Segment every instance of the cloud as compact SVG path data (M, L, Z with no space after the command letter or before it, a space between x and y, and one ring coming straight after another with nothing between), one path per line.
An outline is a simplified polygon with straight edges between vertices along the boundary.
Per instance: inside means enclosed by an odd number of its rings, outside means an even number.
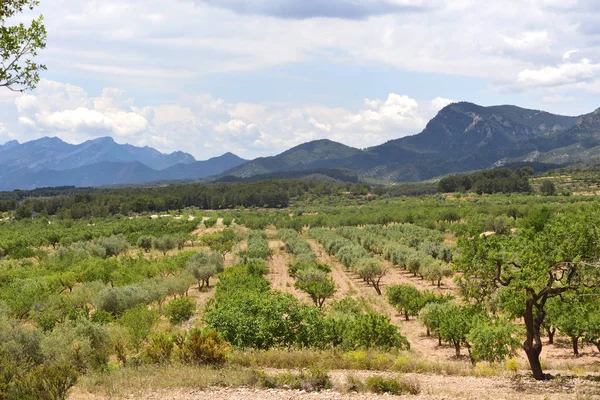
M95 136L112 135L116 137L129 137L146 130L149 122L141 115L131 108L132 100L124 98L124 93L121 89L109 88L104 89L99 97L90 97L83 88L44 79L40 83L37 91L33 94L24 95L14 100L19 116L18 123L27 130L43 133L63 135L67 140L87 139Z
M312 104L300 106L270 105L241 102L230 102L205 94L182 98L177 104L157 104L140 107L119 88L104 88L99 96L92 96L80 87L47 80L43 80L35 93L17 98L15 104L19 114L19 125L22 132L21 138L33 139L45 135L57 135L71 142L81 142L98 136L111 135L119 142L125 142L140 146L149 145L166 152L181 150L190 152L199 158L206 158L230 151L249 157L275 154L306 141L327 138L357 147L366 147L421 131L429 119L451 101L441 98L420 101L405 95L391 93L385 98L363 99L363 106L356 110ZM8 134L2 131L0 137L6 138Z
M416 0L292 0L198 0L199 2L213 6L228 9L238 13L264 15L287 19L306 19L319 17L349 19L363 19L373 16L404 12L421 11L425 9L424 1Z
M585 58L577 62L565 62L557 66L548 66L538 69L525 69L518 74L518 82L523 85L530 86L552 87L566 85L570 85L585 82L592 82L600 77L600 64L593 63L591 60Z

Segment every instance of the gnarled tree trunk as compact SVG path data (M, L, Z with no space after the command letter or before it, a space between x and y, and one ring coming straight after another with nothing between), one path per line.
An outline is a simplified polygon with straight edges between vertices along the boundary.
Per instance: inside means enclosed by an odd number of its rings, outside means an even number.
M527 332L523 347L529 362L535 380L543 380L545 379L540 360L540 356L542 349L542 344L540 332L540 327L541 323L538 318L535 317L533 307L533 300L527 301L526 310L524 316L524 320Z

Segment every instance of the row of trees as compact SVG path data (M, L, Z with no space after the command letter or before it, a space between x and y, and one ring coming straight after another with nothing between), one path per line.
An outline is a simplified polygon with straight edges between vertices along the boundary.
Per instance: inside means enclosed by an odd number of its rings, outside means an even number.
M300 234L293 230L281 230L279 234L286 246L287 251L293 255L293 261L288 267L289 274L296 279L295 286L297 289L307 293L317 307L322 308L326 300L334 295L337 287L330 274L331 271L329 266L317 263L317 259L309 243L300 236Z
M329 229L323 228L310 229L310 236L315 239L323 245L328 254L336 256L345 267L358 275L364 280L366 284L373 286L377 294L381 295L381 280L387 274L388 269L377 260L370 256L368 252L361 246Z
M532 192L528 177L534 175L534 170L530 167L524 167L516 170L512 170L508 168L499 168L491 170L477 172L470 175L450 175L441 179L438 184L438 192L446 193L463 192L471 191L480 194Z

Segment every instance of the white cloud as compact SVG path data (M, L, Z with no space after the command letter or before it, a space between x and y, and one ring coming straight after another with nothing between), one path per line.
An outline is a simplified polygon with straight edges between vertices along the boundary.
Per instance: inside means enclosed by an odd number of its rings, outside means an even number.
M547 31L530 31L528 32L524 32L520 37L516 38L501 35L505 43L509 46L515 49L522 51L527 51L543 49L549 52L551 41L549 35Z
M37 93L20 97L15 101L21 127L28 139L50 134L55 134L71 142L80 142L97 136L112 135L119 142L154 146L163 151L184 150L204 159L228 151L233 151L247 157L274 154L306 141L324 138L329 138L357 147L372 146L394 138L418 133L435 113L452 101L438 97L432 100L418 101L405 95L391 93L384 99L364 99L364 107L355 111L318 105L309 105L297 107L248 103L230 103L207 94L181 99L181 104L161 104L139 107L119 88L105 88L98 97L90 96L79 87L43 80Z
M524 85L531 86L557 86L573 84L584 82L592 82L600 77L600 64L594 63L588 59L584 58L578 62L565 62L557 66L548 66L538 69L525 69L518 74L518 82Z

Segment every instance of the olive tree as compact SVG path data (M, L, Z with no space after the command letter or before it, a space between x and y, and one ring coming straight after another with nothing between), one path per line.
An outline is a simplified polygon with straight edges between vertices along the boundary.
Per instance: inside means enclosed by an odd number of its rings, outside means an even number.
M157 238L153 240L153 244L154 248L160 251L166 256L167 252L176 248L177 244L174 238L169 236L162 236L164 237Z
M200 252L191 257L187 262L186 267L189 272L197 281L199 290L202 290L205 286L210 288L210 278L216 275L224 270L224 264L222 256L216 252L206 253Z
M547 312L547 304L550 299L585 290L597 293L600 282L598 263L600 253L600 234L597 228L599 224L600 214L597 205L566 215L550 215L546 223L538 230L534 228L523 228L518 234L510 236L493 235L488 237L477 234L460 238L458 243L459 255L457 265L463 273L459 282L459 288L466 299L485 303L496 296L497 292L502 291L501 301L503 309L514 316L523 318L526 331L526 336L523 347L529 361L534 378L538 380L546 379L539 359L542 349L541 331Z

